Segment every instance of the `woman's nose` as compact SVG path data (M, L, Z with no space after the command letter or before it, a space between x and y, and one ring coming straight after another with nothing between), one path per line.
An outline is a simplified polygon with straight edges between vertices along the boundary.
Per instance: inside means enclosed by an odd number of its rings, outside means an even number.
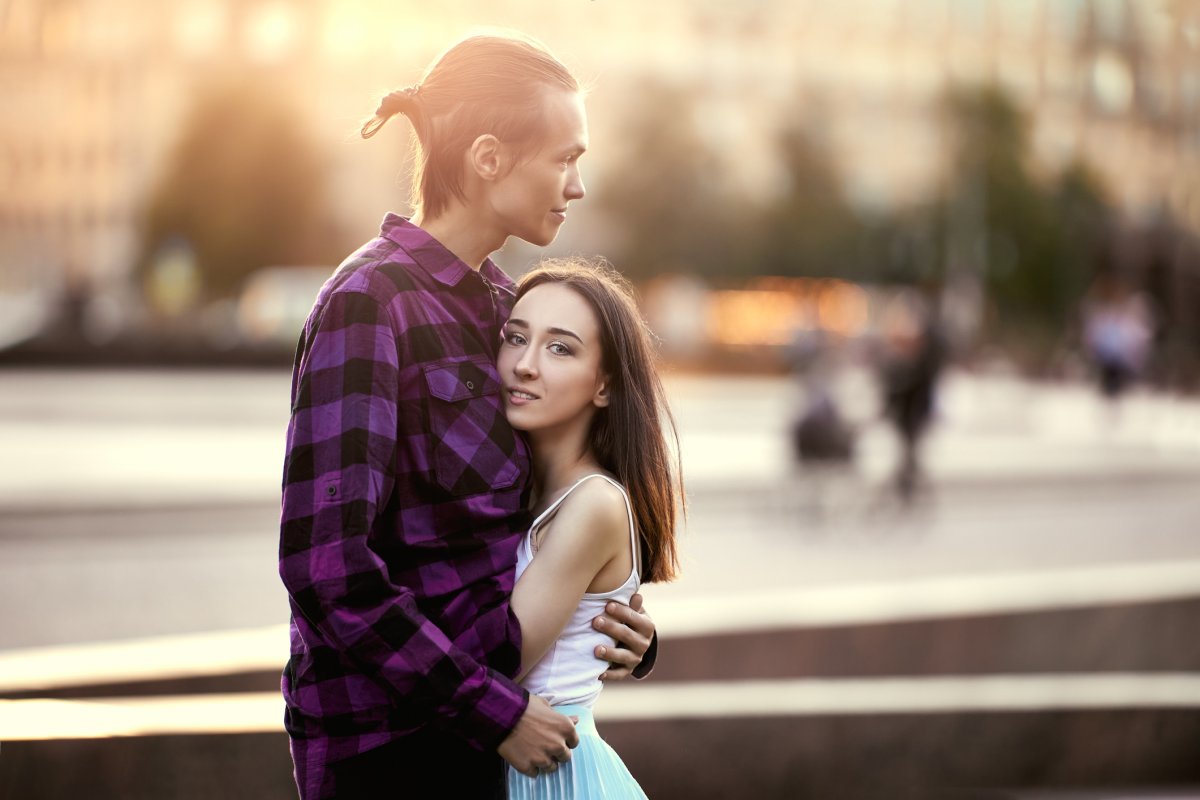
M536 366L528 353L518 360L514 367L516 374L522 377L532 377L536 376L537 372Z

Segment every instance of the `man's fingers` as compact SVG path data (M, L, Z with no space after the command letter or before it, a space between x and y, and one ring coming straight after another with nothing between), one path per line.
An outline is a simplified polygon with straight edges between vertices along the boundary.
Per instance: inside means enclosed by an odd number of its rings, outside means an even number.
M626 649L616 649L603 646L598 646L593 653L600 660L609 661L610 665L600 677L601 682L616 681L623 680L629 677L640 662L640 658L631 651Z
M618 649L627 648L633 652L636 664L649 648L650 637L635 628L621 622L619 618L621 614L616 615L597 617L594 622L594 627L612 637L617 641ZM613 656L614 652L610 647L609 661L618 661Z
M611 602L606 605L606 615L615 622L625 626L648 642L653 637L655 630L655 626L651 617L646 613L618 603Z
M629 677L632 673L631 669L624 667L619 667L613 666L600 675L600 680L606 682L623 680Z
M595 654L598 659L607 661L617 668L634 669L640 662L641 656L629 649L617 648L610 648L602 645L597 647Z

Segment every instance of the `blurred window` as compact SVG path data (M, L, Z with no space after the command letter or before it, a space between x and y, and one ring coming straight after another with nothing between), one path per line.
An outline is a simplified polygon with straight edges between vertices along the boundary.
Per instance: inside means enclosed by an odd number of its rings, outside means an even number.
M1036 39L1040 22L1040 9L1037 0L1004 0L994 5L998 15L1000 31L1002 36L1009 39L1026 40Z
M57 56L76 53L80 43L83 25L79 5L73 0L65 0L47 6L42 18L41 41L44 55Z
M1046 0L1045 6L1048 35L1052 38L1073 41L1079 37L1083 29L1085 8L1085 0Z
M373 34L377 35L380 31L374 30L364 10L356 4L350 3L326 5L326 17L321 27L322 46L327 55L335 59L347 59L364 55L364 51L373 47Z
M1161 63L1148 66L1142 74L1138 87L1138 98L1143 109L1151 118L1159 120L1168 119L1171 115L1171 91L1173 79L1169 65Z
M242 45L247 55L253 59L268 63L279 61L291 55L298 43L300 28L299 9L283 2L269 2L253 7L243 21L243 28L240 32L242 39Z
M1137 29L1142 35L1151 52L1164 52L1171 44L1174 38L1177 24L1173 18L1170 6L1160 0L1144 0L1130 7L1130 12L1137 17Z
M1127 112L1133 99L1134 90L1133 73L1127 62L1118 54L1111 52L1104 52L1097 56L1093 64L1092 73L1092 90L1094 99L1102 109L1110 113L1118 114Z
M919 35L936 36L943 34L946 29L948 13L948 5L947 0L927 0L923 2L908 2L905 7L906 21L911 30Z
M1092 7L1092 12L1097 31L1103 41L1116 42L1126 39L1131 30L1125 23L1125 5L1124 0L1093 0Z
M173 23L175 43L179 51L185 56L198 58L210 56L225 44L228 37L227 7L223 4L208 2L191 2L173 10Z
M1073 98L1078 94L1079 70L1075 60L1065 51L1056 49L1047 51L1043 76L1048 94L1060 99Z
M956 33L964 33L972 35L981 35L986 31L988 22L988 12L986 0L955 0L951 7L953 14L953 28Z
M1037 68L1035 60L1031 58L1014 58L1009 57L1000 59L999 68L1000 83L1018 97L1032 97L1037 95L1039 90Z
M1200 109L1200 69L1194 67L1183 71L1180 77L1179 88L1181 110L1185 115L1194 113Z

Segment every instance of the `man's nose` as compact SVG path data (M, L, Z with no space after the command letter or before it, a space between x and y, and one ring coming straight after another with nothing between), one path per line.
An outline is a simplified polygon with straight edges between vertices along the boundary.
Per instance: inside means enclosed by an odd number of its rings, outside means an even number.
M568 184L566 192L567 198L571 200L579 200L584 198L586 194L585 188L581 174L576 168L573 178Z

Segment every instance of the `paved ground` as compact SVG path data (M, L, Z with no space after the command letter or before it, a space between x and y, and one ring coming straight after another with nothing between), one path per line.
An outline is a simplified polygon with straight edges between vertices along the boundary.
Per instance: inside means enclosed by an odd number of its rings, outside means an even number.
M1200 402L1140 394L1114 415L1084 386L1035 386L1009 378L951 375L941 394L939 425L928 446L929 489L913 509L904 509L888 494L886 478L895 449L887 429L872 423L873 394L862 376L849 376L842 387L849 411L863 426L858 467L836 474L798 473L791 465L784 433L797 393L787 379L674 377L667 381L678 419L693 507L683 541L684 575L676 585L649 588L646 595L671 618L672 608L711 594L844 586L1093 566L1200 562L1200 494L1192 490L1200 473ZM0 628L0 649L269 625L286 620L286 604L275 572L277 488L288 379L285 372L7 372L0 372L0 602L24 609Z

